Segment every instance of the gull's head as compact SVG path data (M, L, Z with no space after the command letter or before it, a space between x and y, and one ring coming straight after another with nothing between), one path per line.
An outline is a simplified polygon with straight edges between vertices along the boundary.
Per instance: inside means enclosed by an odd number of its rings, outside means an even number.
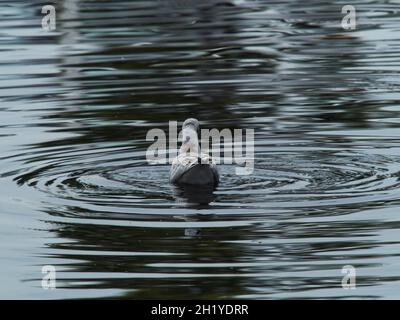
M198 120L193 118L188 118L190 119L185 120L182 126L182 129L191 128L198 134L200 133L200 125Z

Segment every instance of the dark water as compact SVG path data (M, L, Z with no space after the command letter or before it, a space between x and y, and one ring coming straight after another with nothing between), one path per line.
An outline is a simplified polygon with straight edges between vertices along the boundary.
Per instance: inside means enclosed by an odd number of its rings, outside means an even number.
M189 0L169 1L87 1L71 0L57 1L57 30L49 33L41 29L41 1L0 1L0 298L73 298L96 297L136 298L399 298L400 276L400 77L400 1L353 1L358 14L356 31L344 31L340 25L344 1L200 1ZM146 161L146 133L153 128L167 129L168 121L182 121L188 117L198 117L207 128L252 128L256 135L255 172L249 176L237 176L233 165L221 165L221 184L208 206L197 206L184 202L168 184L168 165L149 165ZM42 265L54 265L57 272L57 290L45 290L41 288ZM344 265L353 265L357 272L357 290L344 290L341 285Z

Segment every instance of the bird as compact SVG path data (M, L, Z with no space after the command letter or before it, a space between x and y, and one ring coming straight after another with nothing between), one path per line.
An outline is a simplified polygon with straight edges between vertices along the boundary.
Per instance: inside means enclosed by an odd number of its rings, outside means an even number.
M185 120L182 126L182 143L177 157L173 159L170 171L170 183L176 185L196 187L203 187L215 189L218 185L220 176L214 159L207 154L201 152L199 142L200 124L198 120L193 118L190 118Z

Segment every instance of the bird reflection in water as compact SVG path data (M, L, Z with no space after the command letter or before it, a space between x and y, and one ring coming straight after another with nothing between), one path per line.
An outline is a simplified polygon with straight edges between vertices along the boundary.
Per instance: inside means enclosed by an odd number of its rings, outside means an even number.
M172 187L174 199L179 203L182 203L189 207L201 209L202 208L207 208L211 202L212 202L218 197L214 193L214 186L202 186L182 185L176 186L178 185L173 185Z
M213 202L217 197L214 193L215 188L209 187L203 187L187 185L173 185L172 187L173 191L173 195L176 201L177 202L185 205L186 207L194 209L206 209L209 207L209 203ZM197 214L195 215L186 215L180 218L187 222L202 221L208 221L213 219L213 215L203 214ZM201 228L184 228L184 236L188 238L197 238L202 236Z

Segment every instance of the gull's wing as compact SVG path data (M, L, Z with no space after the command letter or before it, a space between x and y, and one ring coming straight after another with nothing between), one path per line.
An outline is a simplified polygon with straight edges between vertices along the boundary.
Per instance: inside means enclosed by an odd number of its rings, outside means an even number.
M219 179L219 175L217 167L212 158L207 154L202 153L201 155L187 153L183 153L177 156L173 161L170 171L170 183L177 183L182 176L192 168L198 164L199 164L199 159L201 164L207 164L210 166L212 173L214 177L215 184L218 185Z
M176 183L182 176L185 173L190 169L195 166L198 162L198 157L189 155L184 153L185 154L181 154L173 160L172 165L170 171L170 182L172 183Z

